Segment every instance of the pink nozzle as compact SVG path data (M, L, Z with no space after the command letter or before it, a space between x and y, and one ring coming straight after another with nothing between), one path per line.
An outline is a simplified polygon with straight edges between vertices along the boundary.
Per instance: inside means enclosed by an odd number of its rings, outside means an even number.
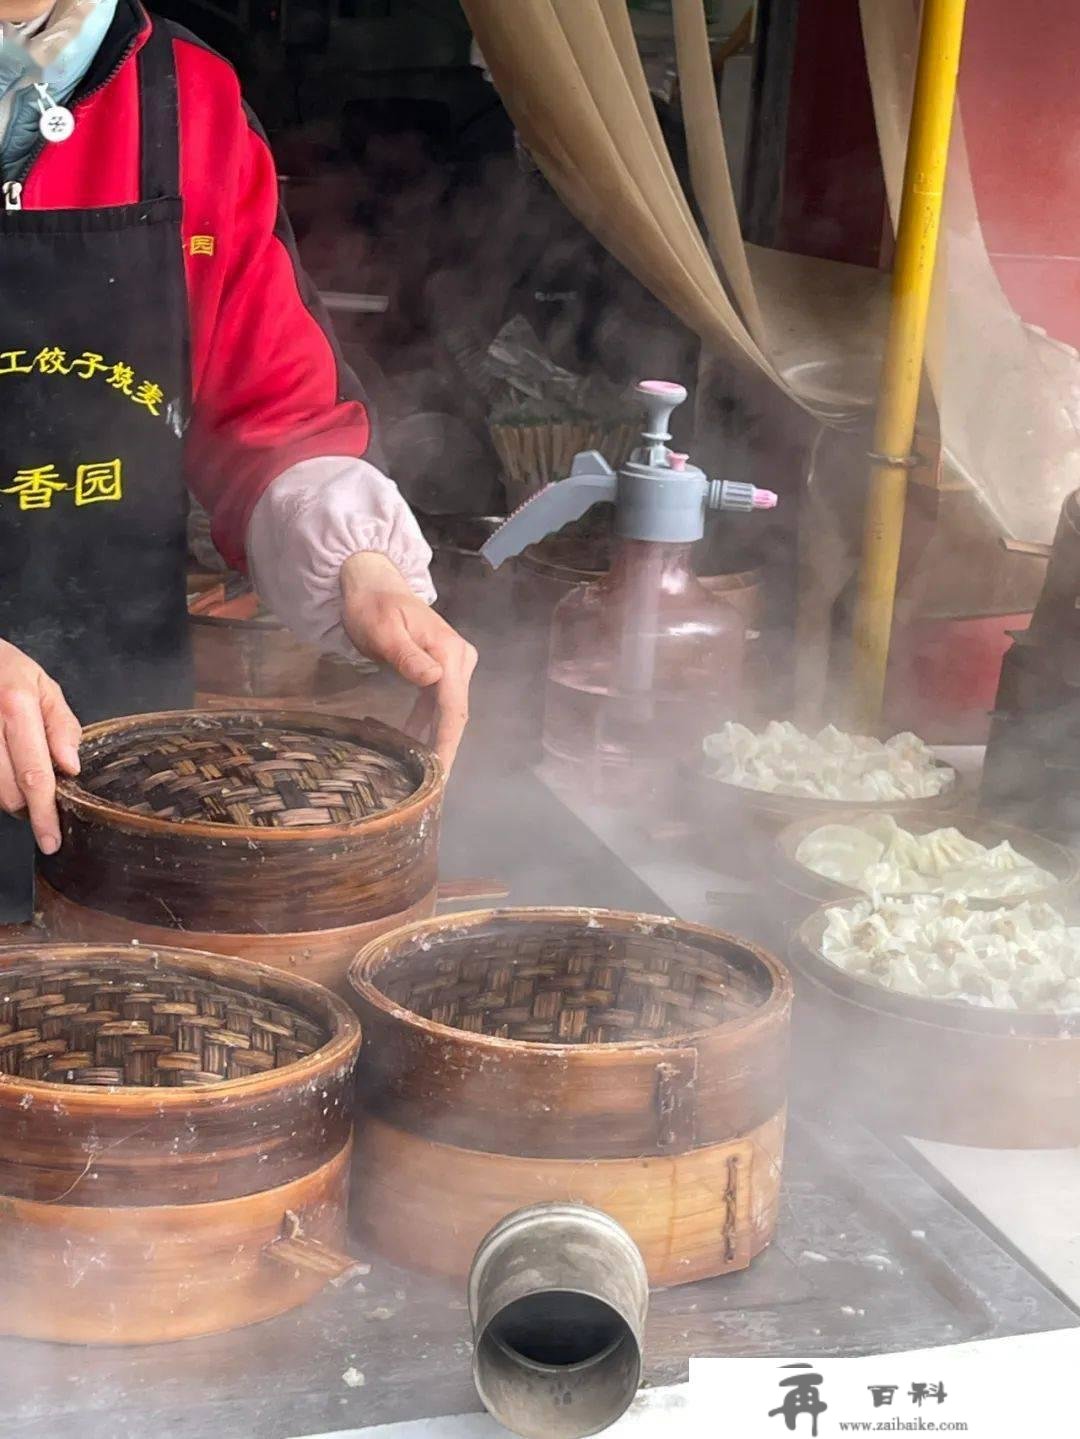
M689 459L689 454L674 452L669 452L668 457L670 469L677 471L684 471Z
M677 383L661 380L643 380L637 386L638 390L646 393L672 395L683 393L683 387Z
M775 492L755 487L753 491L753 509L772 509L778 505L778 496Z

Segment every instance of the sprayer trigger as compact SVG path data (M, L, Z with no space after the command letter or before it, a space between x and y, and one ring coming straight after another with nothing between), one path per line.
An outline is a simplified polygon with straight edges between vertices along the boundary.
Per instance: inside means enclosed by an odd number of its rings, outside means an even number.
M617 482L613 470L601 458L602 471L597 473L590 464L582 469L575 468L566 479L549 484L518 508L481 548L480 553L493 568L586 513L595 503L615 500ZM600 459L586 454L585 459Z
M572 476L584 475L614 477L615 471L599 451L592 450L577 453L572 461L571 472Z

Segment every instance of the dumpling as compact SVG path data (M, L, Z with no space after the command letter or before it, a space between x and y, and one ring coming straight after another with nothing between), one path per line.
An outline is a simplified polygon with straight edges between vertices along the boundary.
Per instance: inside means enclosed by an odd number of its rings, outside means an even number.
M936 762L931 749L913 735L899 735L884 744L871 736L849 735L828 724L815 736L806 735L788 721L771 721L759 735L733 721L703 740L703 750L715 779L764 791L844 801L891 801L932 796L942 792L952 781L952 772Z
M824 877L877 896L929 893L982 899L1013 898L1052 887L1055 878L1004 842L990 849L949 826L919 836L902 828L889 815L874 815L857 823L824 825L804 837L796 851L796 861Z
M885 850L884 842L860 828L850 825L825 825L805 837L796 849L795 859L801 864L826 878L845 884L857 886L865 871L879 862Z
M820 948L826 959L859 978L900 993L997 1009L1064 1013L1080 1011L1080 929L1069 927L1049 906L1022 904L1010 911L972 910L956 898L919 895L906 899L862 900L851 906L834 906L829 910Z

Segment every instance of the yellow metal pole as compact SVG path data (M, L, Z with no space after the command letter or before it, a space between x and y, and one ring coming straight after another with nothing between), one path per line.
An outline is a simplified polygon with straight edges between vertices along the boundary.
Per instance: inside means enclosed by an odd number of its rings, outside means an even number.
M872 733L880 723L905 509L907 477L914 434L962 37L966 0L924 0L916 78L893 273L890 317L876 418L854 626L853 695L856 725Z

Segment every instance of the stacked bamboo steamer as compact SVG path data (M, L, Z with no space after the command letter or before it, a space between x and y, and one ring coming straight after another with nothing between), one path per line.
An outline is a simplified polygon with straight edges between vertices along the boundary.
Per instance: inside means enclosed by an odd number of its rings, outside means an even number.
M354 1060L360 1031L341 1027L338 1001L295 994L281 969L341 987L344 963L365 945L353 969L354 1003L371 1027L359 1084L358 1225L382 1254L410 1265L463 1278L483 1233L509 1212L540 1199L579 1199L605 1209L631 1229L656 1284L680 1283L746 1266L770 1239L776 1220L785 1117L785 1072L791 993L786 973L763 953L715 931L637 915L579 911L485 912L433 921L443 777L433 754L381 725L305 712L170 712L106 722L85 731L80 777L59 784L63 845L41 864L40 906L50 935L89 942L51 955L52 970L9 992L0 1034L0 1192L15 1201L25 1256L10 1258L17 1333L132 1343L234 1326L304 1301L348 1262L339 1253L349 1159L342 1104L331 1098L334 1133L307 1118L304 1106L332 1093L311 1067L328 1046ZM60 1313L51 1300L30 1301L56 1228L106 1260L106 1287ZM151 1232L193 1302L185 1313L152 1263L142 1275L130 1235ZM109 1130L121 1158L68 1174L83 1134ZM223 977L264 997L259 1013L208 992ZM172 1137L192 1164L146 1164ZM137 1223L121 1226L111 1212L122 1191ZM217 959L170 949L174 941L241 959ZM293 1268L289 1286L266 1283L279 1261ZM141 1143L129 1142L144 1112L158 1115ZM182 1249L207 1226L206 1254ZM149 976L117 969L128 954ZM265 1188L242 1189L244 1172ZM218 1293L211 1274L231 1280Z
M0 1298L0 1333L77 1343L148 1343L210 1333L265 1319L305 1302L355 1265L344 1251L353 1111L352 1082L361 1032L348 1006L319 987L258 965L180 950L45 945L0 950Z
M896 801L827 800L812 796L761 790L714 778L703 752L690 757L679 769L679 797L687 822L700 840L704 853L723 869L752 876L773 872L777 862L779 836L802 822L831 823L856 816L895 811ZM940 794L905 802L904 813L914 821L927 818L936 825L952 822L948 814L958 803L957 775L948 765L939 764L945 778ZM786 864L781 863L781 884L788 878Z
M38 902L47 932L56 939L174 944L260 961L345 991L344 971L359 947L375 935L435 910L443 774L434 753L380 723L297 711L176 711L103 722L84 731L81 775L57 786L63 843L57 854L40 858Z
M237 578L212 584L189 596L188 609L197 704L209 708L271 708L303 703L334 711L355 706L360 690L379 673L378 666L358 657L355 664L325 656L315 647L297 640L263 608L258 596L248 585Z
M410 925L370 943L349 972L366 1037L358 1075L358 1124L353 1208L359 1238L393 1261L450 1277L463 1278L482 1236L510 1211L543 1200L579 1200L607 1212L624 1225L641 1249L654 1285L688 1282L744 1267L768 1243L776 1223L784 1130L791 985L786 972L761 950L719 932L667 919L605 911L517 909L468 913Z

